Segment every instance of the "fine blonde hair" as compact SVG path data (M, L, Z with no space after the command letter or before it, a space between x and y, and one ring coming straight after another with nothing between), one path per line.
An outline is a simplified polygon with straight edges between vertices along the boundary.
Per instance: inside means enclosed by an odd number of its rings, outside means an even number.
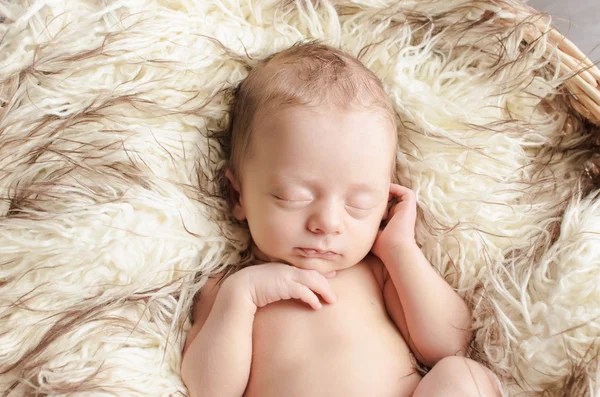
M336 48L313 41L304 43L298 43L261 61L235 89L229 128L229 148L225 149L228 162L227 167L239 181L244 158L248 155L252 136L258 119L281 107L294 105L317 106L326 104L345 109L357 107L372 110L390 122L395 134L398 123L396 114L379 78L356 58Z

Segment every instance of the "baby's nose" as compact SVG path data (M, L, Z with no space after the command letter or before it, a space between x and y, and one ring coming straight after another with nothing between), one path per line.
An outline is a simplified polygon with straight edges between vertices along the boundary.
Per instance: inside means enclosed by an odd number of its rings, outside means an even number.
M321 234L340 234L344 232L345 228L343 220L343 214L341 213L341 209L332 204L324 205L312 214L308 221L308 228L312 233Z

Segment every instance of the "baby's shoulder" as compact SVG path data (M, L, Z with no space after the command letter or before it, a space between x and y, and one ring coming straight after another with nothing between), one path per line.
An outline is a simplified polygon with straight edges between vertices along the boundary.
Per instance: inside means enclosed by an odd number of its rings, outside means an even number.
M364 266L370 270L377 281L380 287L383 289L384 284L387 277L387 272L383 263L376 255L370 253L361 261L360 265Z
M193 305L192 315L191 317L194 324L199 320L202 322L206 319L216 299L217 294L224 279L224 274L220 274L209 277L194 298Z

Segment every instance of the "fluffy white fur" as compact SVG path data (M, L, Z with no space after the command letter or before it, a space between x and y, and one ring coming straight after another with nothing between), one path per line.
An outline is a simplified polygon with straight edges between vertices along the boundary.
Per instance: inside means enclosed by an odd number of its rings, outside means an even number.
M178 373L191 299L210 274L238 261L248 242L248 233L229 219L224 201L218 198L215 178L225 162L213 132L225 129L231 87L244 78L248 67L261 58L301 40L317 38L355 54L369 44L360 59L380 76L404 123L398 154L400 179L415 190L421 211L416 233L428 258L471 304L478 329L471 354L498 373L507 395L546 391L548 396L591 396L600 393L597 382L600 324L600 195L584 172L591 155L592 129L566 104L556 66L559 59L545 36L528 39L532 22L544 19L515 1L473 2L464 0L422 1L364 0L349 1L167 0L28 0L0 2L0 273L0 389L6 395L101 396L177 395L187 393Z

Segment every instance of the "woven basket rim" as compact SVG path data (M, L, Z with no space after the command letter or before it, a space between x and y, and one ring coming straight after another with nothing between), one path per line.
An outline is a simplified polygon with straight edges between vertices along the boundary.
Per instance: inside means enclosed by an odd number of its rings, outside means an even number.
M551 17L547 14L541 14L542 17L529 20L531 28L526 33L526 39L530 42L537 40L543 35L547 35L547 41L550 45L546 49L544 56L547 60L550 56L558 56L559 77L563 79L563 83L568 95L568 101L576 112L596 125L600 125L600 69L572 42L555 27L550 25ZM540 15L540 12L521 2L518 6L521 10L513 10L519 14L536 15Z

